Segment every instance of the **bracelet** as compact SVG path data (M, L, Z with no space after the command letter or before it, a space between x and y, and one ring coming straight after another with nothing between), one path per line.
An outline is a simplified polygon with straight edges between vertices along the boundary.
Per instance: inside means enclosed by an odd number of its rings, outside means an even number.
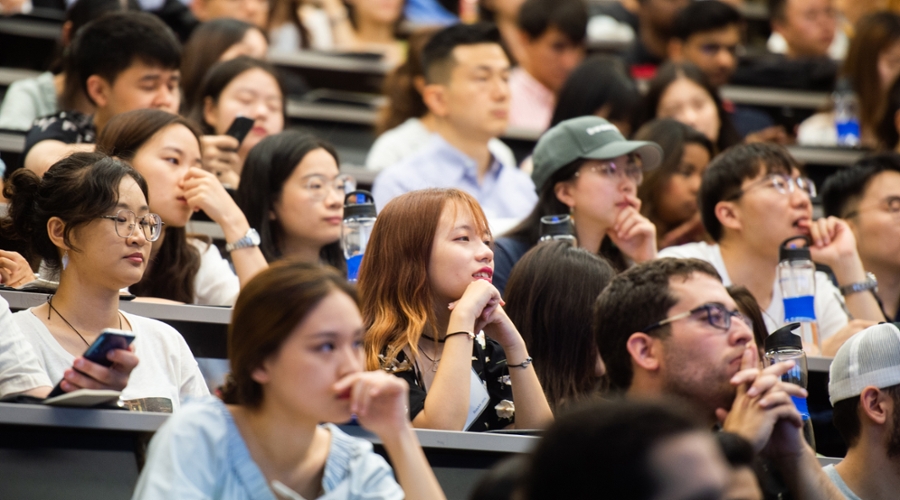
M510 368L527 368L533 362L533 358L529 356L520 364L514 365L510 364L506 365Z
M874 274L867 272L866 274L867 280L842 286L839 289L840 293L845 296L865 291L873 290L877 288L877 280Z
M460 332L455 332L446 334L444 338L444 340L445 340L450 337L456 335L466 335L468 336L470 340L474 340L477 337L474 333L466 331L458 331Z

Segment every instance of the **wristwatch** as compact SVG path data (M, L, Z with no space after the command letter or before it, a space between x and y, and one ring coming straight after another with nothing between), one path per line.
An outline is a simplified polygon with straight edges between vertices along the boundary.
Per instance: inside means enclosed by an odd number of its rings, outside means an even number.
M254 228L250 228L242 238L234 242L226 244L225 249L229 253L235 250L251 247L255 247L259 246L261 240L259 234Z
M841 286L839 289L841 294L845 296L865 291L874 290L877 288L877 280L874 274L867 272L866 275L867 279L863 281Z

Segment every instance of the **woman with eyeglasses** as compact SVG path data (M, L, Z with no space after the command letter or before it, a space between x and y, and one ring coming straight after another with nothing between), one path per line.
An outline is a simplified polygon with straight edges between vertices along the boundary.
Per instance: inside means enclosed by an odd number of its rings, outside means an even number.
M42 305L18 312L13 318L37 354L39 361L53 384L60 381L79 356L108 328L130 331L136 337L132 346L140 361L122 392L121 399L141 407L170 412L177 409L186 397L208 394L207 387L189 348L180 334L162 322L125 313L119 310L119 291L140 281L151 255L151 244L162 234L162 219L150 211L147 201L148 188L144 178L127 164L98 153L76 153L54 164L41 179L32 172L21 169L10 178L6 194L9 199L9 216L15 234L28 242L49 268L59 270L59 285L56 293Z
M241 182L236 197L238 205L246 215L250 224L259 234L261 251L268 262L291 256L310 262L322 262L332 266L346 274L346 264L340 244L344 194L354 189L355 184L352 177L340 174L337 153L331 145L308 133L290 130L266 138L250 151L241 174Z
M143 109L120 114L111 120L97 139L97 150L130 163L147 181L151 210L160 216L164 224L158 238L153 242L148 267L141 280L129 288L137 296L160 298L186 303L209 305L233 305L241 287L268 265L255 242L257 238L243 213L216 177L201 168L200 133L192 123L179 116L153 109ZM185 227L193 213L201 209L222 228L235 272L208 239L186 235Z
M644 171L655 168L661 162L662 152L657 144L649 142L627 141L617 128L605 119L593 116L585 116L564 121L553 127L542 136L534 149L532 177L540 198L533 211L516 227L495 242L495 260L494 285L502 294L513 265L541 238L541 217L565 214L571 217L578 246L608 259L619 272L632 264L652 259L657 253L656 230L653 224L640 213L641 205L637 190L642 181Z

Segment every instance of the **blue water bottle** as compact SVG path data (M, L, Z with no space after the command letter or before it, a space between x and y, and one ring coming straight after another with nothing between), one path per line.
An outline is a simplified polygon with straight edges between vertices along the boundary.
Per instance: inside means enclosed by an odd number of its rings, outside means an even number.
M808 371L806 354L803 349L800 336L792 332L800 327L801 323L791 323L777 330L767 337L765 341L765 352L766 364L770 366L778 362L790 360L794 361L794 367L788 372L782 376L782 381L791 383L806 389L808 382ZM804 437L815 451L815 438L806 398L791 396L794 403L803 420L803 429Z
M849 81L845 77L838 81L834 92L832 98L834 109L834 117L837 135L837 145L841 147L859 147L861 143L861 134L858 109L858 100Z
M373 196L370 192L363 190L358 190L349 193L345 196L341 238L342 247L346 258L348 271L348 280L352 282L357 281L361 262L374 225L376 220L376 209Z
M804 350L811 355L817 355L822 351L819 337L815 309L815 277L816 269L811 257L809 247L809 238L805 236L795 236L784 241L780 247L777 277L782 294L786 323L800 322L800 336ZM798 240L803 240L807 246L799 247L794 243Z

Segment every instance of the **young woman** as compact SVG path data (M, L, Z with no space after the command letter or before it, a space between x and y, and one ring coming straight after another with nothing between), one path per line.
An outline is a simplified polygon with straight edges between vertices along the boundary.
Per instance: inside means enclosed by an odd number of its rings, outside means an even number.
M337 153L331 145L308 133L289 130L265 139L250 152L242 173L242 181L236 195L236 202L260 237L260 248L267 261L272 262L283 257L292 256L311 262L323 262L343 271L346 265L340 242L344 194L355 189L352 177L340 174Z
M13 318L35 350L42 365L53 383L58 382L73 363L106 328L131 331L136 337L132 345L141 363L133 371L121 397L125 401L142 401L141 406L169 412L178 409L183 398L208 394L207 387L189 348L180 334L164 323L119 311L119 291L141 280L150 254L151 242L161 234L162 222L157 215L149 212L146 181L127 164L98 153L76 153L54 164L41 179L31 171L19 170L11 177L7 191L11 224L17 236L28 240L50 269L59 270L59 287L45 304L16 313Z
M266 62L243 56L234 59L218 63L211 68L204 78L190 117L200 124L205 135L201 138L203 158L203 168L217 175L225 186L237 188L244 162L249 151L265 137L283 131L285 121L285 107L284 91L274 67ZM253 128L239 145L237 140L225 134L235 119L240 116L255 119Z
M409 413L414 426L433 429L483 431L514 426L518 428L541 428L553 418L523 339L503 309L500 294L491 284L493 257L487 221L475 198L457 189L427 189L404 194L388 203L379 215L362 263L358 284L363 301L362 310L366 331L366 367L371 370L384 370L405 379L410 386Z
M551 121L551 127L563 121L588 114L592 114L608 120L626 137L631 135L633 118L640 104L640 95L633 80L629 77L623 63L618 58L606 55L597 55L588 58L572 71L559 93L556 106Z
M536 145L533 157L534 168L532 175L540 199L530 215L503 237L496 241L494 250L496 262L493 283L502 293L512 268L521 257L540 240L541 217L568 213L574 222L575 234L579 247L607 258L618 271L624 270L632 262L639 263L654 258L657 251L655 226L640 213L641 202L636 193L643 177L643 171L653 169L659 164L662 153L658 145L646 142L627 141L611 123L599 117L586 116L562 122L545 133Z
M518 328L526 344L536 361L535 370L551 407L557 412L564 406L578 403L596 396L602 388L602 377L605 371L591 326L593 305L598 295L615 275L615 271L605 259L579 248L566 241L552 241L539 244L523 256L510 275L505 294L507 315Z
M255 278L242 292L235 307L228 336L228 348L232 371L223 395L224 402L214 398L198 400L170 419L155 435L133 498L138 500L172 498L247 499L302 498L439 500L445 498L427 461L406 415L407 384L381 372L363 372L362 325L356 292L339 274L324 267L295 261L278 263ZM370 442L348 436L332 423L348 422L354 414L361 425L379 437L393 465L399 486L385 460L373 452Z
M647 173L638 190L638 195L642 202L642 214L655 224L659 249L703 240L706 234L700 218L697 201L703 173L714 154L714 146L708 137L689 126L672 119L659 119L647 123L636 132L634 140L654 142L660 145L663 151L663 160L659 167Z
M214 175L201 169L199 133L192 123L178 116L159 110L145 109L119 114L109 122L97 139L97 150L128 162L147 180L152 211L159 214L164 225L158 239L153 243L148 266L142 280L129 288L137 296L162 298L185 303L216 305L233 305L242 283L246 283L267 264L259 248L252 245L234 249L230 254L237 276L217 248L208 241L186 235L185 227L193 212L201 209L222 228L227 243L235 244L247 236L251 229L246 217Z

